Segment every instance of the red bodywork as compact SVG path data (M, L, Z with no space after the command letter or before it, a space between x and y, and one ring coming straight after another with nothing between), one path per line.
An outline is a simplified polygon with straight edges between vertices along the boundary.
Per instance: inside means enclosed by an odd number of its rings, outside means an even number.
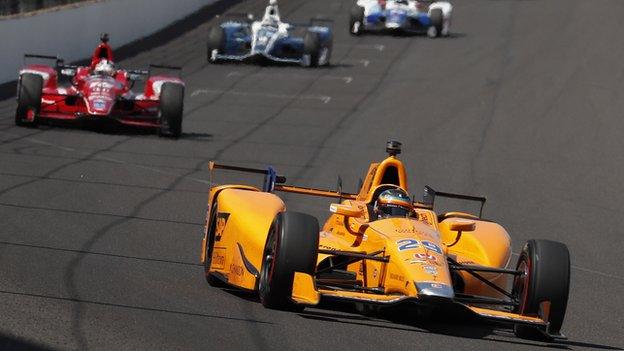
M89 67L77 67L71 81L63 86L59 85L57 69L46 65L28 65L19 73L39 74L43 79L41 106L37 117L54 119L71 120L82 118L95 119L102 118L113 119L127 125L147 127L160 127L159 115L160 97L160 89L163 83L185 84L178 78L166 76L152 76L147 79L143 94L137 94L132 91L133 79L132 74L125 70L118 70L114 76L94 75ZM112 58L112 50L103 48L109 53L97 60ZM94 59L101 46L107 44L101 44L94 54Z

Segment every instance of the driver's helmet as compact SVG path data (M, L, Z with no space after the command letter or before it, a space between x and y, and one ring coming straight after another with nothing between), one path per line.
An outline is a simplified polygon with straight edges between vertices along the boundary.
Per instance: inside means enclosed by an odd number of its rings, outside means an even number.
M99 75L114 76L115 74L115 69L113 63L105 59L102 59L95 67L93 71L93 73Z
M374 211L378 218L401 217L408 217L412 212L412 202L408 194L403 189L390 189L382 192L375 203L374 207Z

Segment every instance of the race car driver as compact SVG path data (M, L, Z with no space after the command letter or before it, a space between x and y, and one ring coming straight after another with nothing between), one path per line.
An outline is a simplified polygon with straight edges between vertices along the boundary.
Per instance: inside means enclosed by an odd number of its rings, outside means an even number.
M106 59L101 59L96 65L94 69L93 70L93 74L96 75L101 75L113 77L116 73L116 71L112 62L111 62Z
M413 212L412 202L408 194L403 189L390 189L382 192L375 203L374 208L374 212L378 219L390 218L393 217L402 217L404 218L410 216Z

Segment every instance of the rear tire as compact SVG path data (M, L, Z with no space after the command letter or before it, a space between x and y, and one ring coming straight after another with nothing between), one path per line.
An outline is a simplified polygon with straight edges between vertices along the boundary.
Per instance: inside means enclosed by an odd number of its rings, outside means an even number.
M225 49L226 39L224 29L219 25L215 26L211 27L208 38L207 47L207 61L213 63L217 63L219 62L213 54L223 54Z
M430 16L431 22L431 26L427 32L429 37L437 37L441 35L443 30L444 22L444 18L443 14L442 9L437 8L432 10Z
M545 301L551 302L548 316L549 334L559 334L565 316L569 292L570 278L570 260L568 248L562 243L546 240L529 240L524 247L517 264L517 270L525 271L524 275L515 276L512 293L521 303L515 311L523 315L538 316L540 309L540 304ZM514 329L516 337L532 339L551 339L536 328L522 325L517 325Z
M313 67L317 67L319 63L319 59L322 47L321 46L321 41L319 33L313 32L308 31L304 37L304 66Z
M350 34L358 36L361 35L364 29L364 8L360 6L355 6L351 8L350 17L350 22L349 20L350 29L349 27Z
M37 116L40 110L43 85L43 79L40 75L28 73L25 73L20 76L18 86L18 96L17 98L18 104L15 116L15 124L18 126L36 126L38 121Z
M271 227L264 250L263 259L258 288L261 302L266 308L289 310L302 310L303 306L295 304L291 298L293 284L294 272L301 272L314 275L318 253L319 231L319 225L316 218L306 214L295 212L284 212L277 215Z
M181 134L182 130L183 109L184 97L184 86L176 83L164 83L161 88L160 103L160 136L169 136L177 139Z

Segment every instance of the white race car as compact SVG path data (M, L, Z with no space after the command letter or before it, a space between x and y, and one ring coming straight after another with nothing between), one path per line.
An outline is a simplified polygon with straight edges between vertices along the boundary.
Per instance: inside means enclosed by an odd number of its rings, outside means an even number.
M351 11L350 22L350 32L354 35L359 35L366 31L377 30L396 31L400 31L408 33L426 34L430 37L449 36L451 17L453 7L449 2L441 1L407 0L358 0Z
M317 23L328 21L319 19L311 19L310 23L301 25L285 23L281 20L276 0L271 0L265 11L263 18L259 21L253 21L253 15L240 15L236 18L232 15L218 25L211 28L208 40L207 60L213 63L221 61L257 61L264 62L268 61L300 64L304 66L324 66L329 65L332 49L333 37L331 28Z

